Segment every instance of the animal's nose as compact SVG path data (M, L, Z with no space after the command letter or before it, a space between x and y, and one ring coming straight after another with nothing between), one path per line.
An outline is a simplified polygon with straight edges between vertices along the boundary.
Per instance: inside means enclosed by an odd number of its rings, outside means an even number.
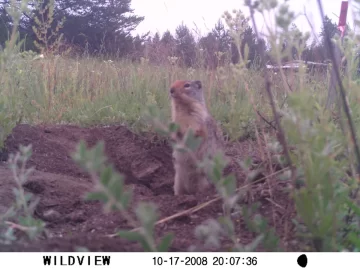
M175 89L173 88L172 89L171 87L170 92L172 95L175 91Z

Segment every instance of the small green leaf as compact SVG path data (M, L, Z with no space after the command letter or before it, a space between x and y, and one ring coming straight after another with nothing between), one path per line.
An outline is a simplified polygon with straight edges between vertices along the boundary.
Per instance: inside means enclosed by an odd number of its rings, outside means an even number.
M223 184L226 189L228 193L229 194L233 194L231 193L235 192L236 188L236 180L235 176L231 174L232 175L228 175L225 177L224 178Z
M354 245L358 248L360 248L360 239L358 235L354 232L350 232L348 235L348 240Z
M228 236L232 236L235 235L235 230L234 225L231 219L227 217L223 216L225 217L220 217L219 219L219 223L224 227L225 231Z
M350 200L352 199L347 198L346 203L349 207L349 208L353 210L356 215L360 217L360 207L359 207Z
M253 163L253 161L251 157L247 157L244 161L238 161L238 163L242 168L244 170L249 170L251 167Z
M138 206L135 211L137 216L147 233L152 234L154 226L155 223L157 219L156 206L152 203L146 203L140 202Z
M143 236L139 233L138 232L134 232L122 230L121 230L117 232L117 235L120 237L130 241L138 242L142 240L143 240Z
M194 131L191 129L189 129L187 133L185 135L185 145L190 149L193 151L195 151L200 145L202 141L202 138L200 137L196 138L194 135Z
M245 246L245 252L254 252L255 250L258 246L263 240L265 235L261 234L257 236L252 242Z
M222 172L220 168L218 166L214 166L212 171L213 173L212 177L217 183L220 179L221 181L222 176Z
M149 252L153 250L151 248L144 237L141 233L128 231L122 230L121 230L117 232L117 234L118 236L127 240L135 242L139 242L142 246L144 250L144 251Z
M108 186L113 172L112 167L108 166L110 167L107 167L102 170L100 178L101 182L104 186Z
M111 193L118 201L121 200L124 191L123 190L123 182L120 176L116 173L117 174L113 174L112 177L111 181L108 187Z
M161 252L168 252L170 246L172 242L174 236L173 233L169 233L163 237L159 245L158 246L158 251Z
M125 209L127 209L132 198L132 192L130 191L126 191L128 192L124 192L121 199L121 203Z
M179 128L179 126L175 123L173 122L169 124L169 131L172 132L176 132Z
M102 202L105 203L109 200L108 199L107 195L102 192L91 192L93 193L88 193L85 197L86 200L97 200Z

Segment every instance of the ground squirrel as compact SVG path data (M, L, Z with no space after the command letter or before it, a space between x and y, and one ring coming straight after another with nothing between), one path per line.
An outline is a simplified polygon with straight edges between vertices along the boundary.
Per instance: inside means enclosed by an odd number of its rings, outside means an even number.
M221 130L214 118L209 113L205 101L201 82L197 80L193 81L181 80L177 80L172 84L170 89L172 116L172 121L179 126L178 136L183 136L190 127L193 130L196 136L201 136L202 140L201 144L195 152L195 156L201 160L207 156L213 157L217 150L223 151L224 142ZM206 190L211 186L206 176L206 172L197 170L196 165L191 157L189 153L185 153L174 150L173 155L175 172L174 187L174 195L188 194L192 194Z

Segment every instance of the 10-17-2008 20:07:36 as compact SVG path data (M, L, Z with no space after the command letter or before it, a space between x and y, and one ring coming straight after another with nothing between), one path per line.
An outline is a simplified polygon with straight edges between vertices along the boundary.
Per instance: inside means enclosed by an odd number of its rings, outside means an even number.
M180 264L187 265L208 265L209 261L208 257L186 257L182 259L179 257L173 256L168 258L160 257L152 257L154 265L159 265L157 266L166 265L176 265ZM211 265L249 265L249 266L258 264L257 263L257 257L222 257L214 256L210 262Z

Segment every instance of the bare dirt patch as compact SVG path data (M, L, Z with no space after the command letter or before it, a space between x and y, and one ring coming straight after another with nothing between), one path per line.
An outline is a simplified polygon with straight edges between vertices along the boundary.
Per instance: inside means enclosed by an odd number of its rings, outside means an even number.
M36 216L47 223L46 228L50 237L33 242L16 244L9 246L0 246L0 251L74 251L79 247L85 247L91 251L141 251L141 247L137 244L117 238L110 238L106 235L115 233L118 229L130 228L119 213L104 214L100 202L84 201L83 196L91 189L93 184L87 175L75 164L70 155L81 138L91 147L101 140L105 141L105 151L109 161L113 164L117 170L125 175L127 186L134 189L133 207L140 201L152 201L158 206L160 218L167 217L200 204L213 198L213 194L202 196L174 196L172 188L174 172L171 155L171 149L169 145L146 134L138 135L122 126L83 128L68 125L42 126L18 125L6 141L6 151L1 154L2 159L6 161L6 153L13 153L17 151L20 144L33 146L33 154L28 165L36 168L25 186L26 191L33 193L41 199L36 211ZM282 183L274 180L270 184L266 181L253 186L248 197L250 201L256 201L260 203L259 211L268 219L269 225L273 227L281 240L281 244L285 250L292 250L288 243L293 237L293 226L290 219L294 216L293 205L284 190ZM156 227L156 232L159 237L168 232L173 232L175 236L170 251L187 251L190 246L196 243L194 232L195 227L208 219L222 215L221 203L214 203L209 206L193 214L171 220ZM12 176L4 161L0 166L0 214L4 212L12 202ZM234 159L243 159L249 156L258 157L256 142L246 141L239 143L228 143L226 154ZM247 230L243 219L239 218L235 223L238 237L242 243L249 243L257 235ZM228 170L236 173L240 187L245 180L239 166L231 166ZM225 240L221 250L226 251L228 244Z

